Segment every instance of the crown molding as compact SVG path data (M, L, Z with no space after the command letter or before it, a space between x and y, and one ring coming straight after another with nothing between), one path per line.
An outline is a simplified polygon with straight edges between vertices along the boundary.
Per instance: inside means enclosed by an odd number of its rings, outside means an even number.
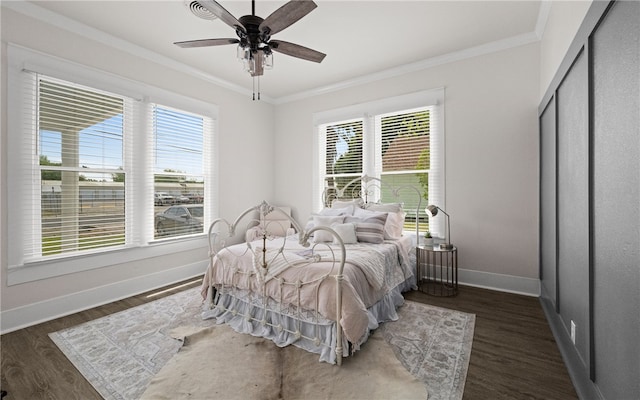
M537 22L534 31L539 40L541 40L543 36L551 9L552 5L552 0L542 0L540 6Z
M275 99L275 104L282 104L328 93L399 76L435 67L440 65L463 60L500 51L529 44L540 41L535 32L531 32L481 45L455 52L450 53L397 67L375 73L317 88L311 90L288 96L279 97Z

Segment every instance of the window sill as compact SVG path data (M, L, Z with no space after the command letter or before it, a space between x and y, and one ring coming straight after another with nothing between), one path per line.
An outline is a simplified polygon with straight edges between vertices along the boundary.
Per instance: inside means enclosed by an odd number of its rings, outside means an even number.
M8 286L16 285L41 280L48 279L69 274L78 273L95 269L117 265L179 252L207 248L207 236L203 234L183 239L165 240L148 244L148 245L103 252L104 253L73 256L43 261L30 262L20 265L10 266L8 270L7 281Z

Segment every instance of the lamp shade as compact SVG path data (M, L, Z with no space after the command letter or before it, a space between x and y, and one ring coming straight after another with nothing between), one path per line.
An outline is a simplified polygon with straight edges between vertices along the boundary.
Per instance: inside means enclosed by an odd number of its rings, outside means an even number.
M429 217L433 217L437 215L438 213L438 207L434 205L429 205L425 210Z

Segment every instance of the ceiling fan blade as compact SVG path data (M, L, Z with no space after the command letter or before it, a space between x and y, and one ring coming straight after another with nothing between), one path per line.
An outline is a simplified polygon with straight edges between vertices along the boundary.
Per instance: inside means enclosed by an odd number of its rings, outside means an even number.
M239 43L239 40L234 38L221 38L217 39L205 39L195 40L176 42L174 44L180 47L184 48L188 48L203 47L224 45L233 44Z
M259 26L260 31L268 35L272 35L283 30L303 17L318 6L311 0L291 0L275 11L264 20Z
M308 48L303 46L288 42L279 40L273 40L268 43L271 49L277 52L302 59L319 63L325 58L326 54Z
M236 30L236 29L240 29L241 31L247 33L243 25L236 18L217 2L214 0L197 0L200 5L216 16L225 23Z

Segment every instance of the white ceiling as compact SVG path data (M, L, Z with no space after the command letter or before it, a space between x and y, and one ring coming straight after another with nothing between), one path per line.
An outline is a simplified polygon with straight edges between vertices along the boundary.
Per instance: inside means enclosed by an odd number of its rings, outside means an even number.
M545 1L426 1L315 0L318 7L295 24L274 35L274 39L289 41L326 53L326 58L319 64L274 53L274 70L266 70L260 82L263 99L277 101L329 90L354 82L392 75L411 69L418 69L443 60L486 52L539 40L546 18ZM215 81L224 81L226 86L248 93L252 91L252 80L236 60L236 45L185 49L175 46L172 42L197 39L235 37L235 31L220 20L209 21L197 17L188 10L185 0L99 1L47 1L30 2L40 7L81 23L71 24L64 18L48 15L47 20L90 37L105 41L105 35L83 26L83 24L108 34L107 39L112 44L191 72ZM218 0L236 18L251 13L251 0ZM256 15L265 18L286 1L256 0Z

